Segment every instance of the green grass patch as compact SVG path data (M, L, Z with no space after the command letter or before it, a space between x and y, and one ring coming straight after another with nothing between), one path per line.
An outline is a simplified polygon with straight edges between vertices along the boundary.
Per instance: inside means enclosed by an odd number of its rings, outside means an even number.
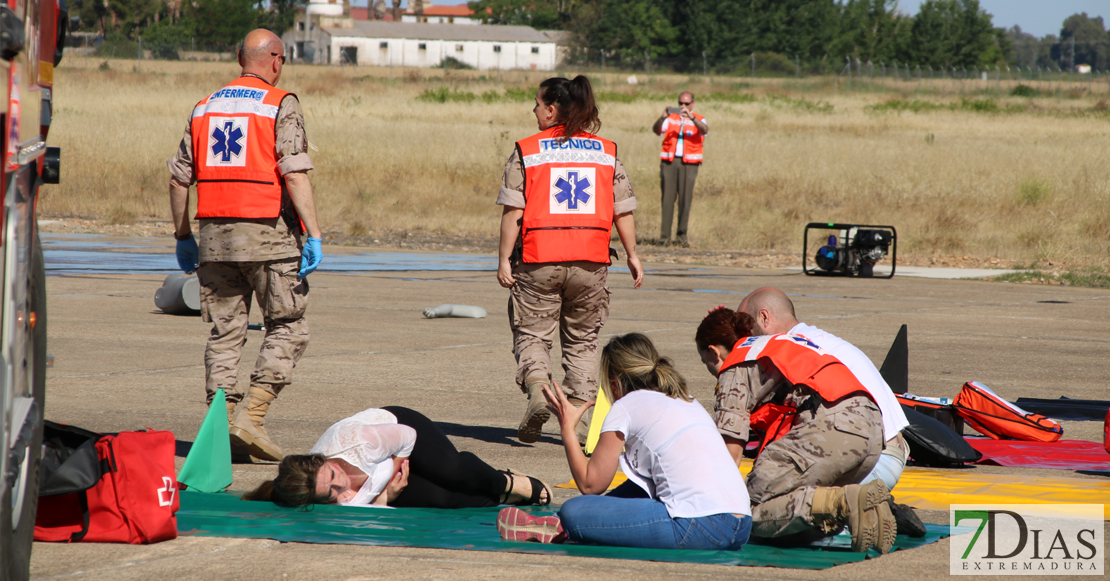
M461 91L457 89L444 86L442 87L425 89L417 96L417 100L432 103L464 102L469 103L478 99L478 96L472 92L466 91Z
M1018 190L1015 199L1019 205L1030 206L1038 205L1048 199L1051 195L1051 186L1047 181L1037 178L1027 178L1020 181L1018 185Z
M655 95L650 95L639 91L630 93L626 93L615 91L600 91L595 93L595 96L598 101L616 103L631 104L643 99L654 99L659 98Z
M981 113L997 113L1001 111L997 103L994 99L987 98L983 99L962 99L958 104L954 103L949 107L953 110L958 110Z
M713 92L695 97L699 101L713 102L734 103L742 104L747 103L753 103L758 100L756 96L750 93L732 92Z
M536 90L527 88L509 88L505 90L504 99L505 101L514 102L533 102L536 94Z
M789 108L800 111L820 113L832 113L834 108L833 104L823 101L809 101L803 98L796 98L779 95L770 95L767 100L772 106Z
M441 86L443 87L425 89L417 96L417 100L425 102L442 104L453 102L470 103L480 101L489 104L503 102L531 102L534 98L534 94L528 89L510 88L502 92L494 90L487 90L479 95L469 91L463 91L453 87Z
M928 112L947 109L944 105L916 99L911 101L899 99L893 99L885 102L866 106L864 110L875 112L893 112L897 113L906 112L911 112L915 113Z
M918 113L938 111L960 111L989 114L1026 112L1026 108L1021 105L1000 106L993 98L971 99L964 98L959 101L946 104L920 100L916 99L912 100L894 99L886 101L882 103L865 106L864 111L880 113L892 112L897 113L907 112Z
M1029 86L1023 84L1019 84L1010 91L1010 95L1017 97L1036 97L1040 95L1039 91Z
M1051 273L1027 270L991 277L991 280L999 282L1051 284L1097 288L1110 288L1110 274L1094 268L1077 271L1068 271L1061 273Z

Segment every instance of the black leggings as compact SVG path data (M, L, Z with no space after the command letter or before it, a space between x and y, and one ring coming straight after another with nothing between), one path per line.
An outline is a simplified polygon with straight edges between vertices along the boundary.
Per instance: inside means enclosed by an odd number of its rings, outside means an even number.
M382 408L396 416L398 423L412 427L417 433L416 443L410 457L408 485L390 505L397 507L443 508L463 508L496 506L506 487L505 474L491 467L472 453L458 451L440 428L427 417L416 411L404 407L390 406Z

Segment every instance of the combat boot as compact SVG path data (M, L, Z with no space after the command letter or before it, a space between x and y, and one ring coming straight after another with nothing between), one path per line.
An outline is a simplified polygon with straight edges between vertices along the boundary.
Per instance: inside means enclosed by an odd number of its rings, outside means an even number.
M281 448L271 441L264 429L264 418L272 401L276 396L260 388L252 386L249 392L249 404L237 414L229 431L231 444L244 446L248 449L251 455L262 460L275 461L280 461L284 456Z
M234 421L234 413L238 402L231 401L225 400L226 409L228 420L229 428L233 425Z
M896 536L896 523L888 505L889 492L882 480L876 480L864 485L849 485L842 487L820 487L815 491L811 514L824 533L834 533L846 523L851 534L853 551L865 552L872 547L885 554L891 550Z
M904 534L912 537L919 538L925 537L928 531L924 524L917 515L912 507L904 504L896 504L892 496L888 503L897 524L897 530L898 534Z
M236 444L233 439L231 446L231 460L233 464L251 464L252 462L250 451L244 446ZM234 426L234 413L238 402L229 400L225 402L228 419L229 429Z
M525 390L528 396L526 412L518 428L518 439L524 443L534 443L540 439L542 427L550 418L550 412L547 407L548 403L541 389L546 385L550 390L551 384L547 379L528 379L525 385Z

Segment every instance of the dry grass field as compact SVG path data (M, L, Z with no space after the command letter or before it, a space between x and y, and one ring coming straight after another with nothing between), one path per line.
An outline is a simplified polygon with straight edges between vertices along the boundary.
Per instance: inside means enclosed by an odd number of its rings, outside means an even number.
M691 244L702 249L800 252L802 228L809 220L891 224L900 230L900 254L917 262L966 256L989 262L1104 271L1110 267L1110 112L1108 87L1082 84L1034 97L999 96L969 90L996 87L994 82L969 81L962 95L957 83L898 83L847 91L833 79L748 82L742 79L656 76L631 88L623 75L594 76L602 101L603 136L615 141L638 195L637 226L642 240L659 236L658 138L649 129L654 120L686 87L699 95L697 110L708 117L711 130L696 190L691 229ZM516 140L536 132L528 96L545 74L503 73L490 80L476 73L355 68L288 66L280 85L301 96L316 169L312 174L323 230L358 236L403 231L495 236L500 212L494 204L505 160ZM50 141L63 150L62 185L45 196L40 207L44 215L100 218L118 224L168 216L166 159L173 154L194 103L235 76L234 64L138 61L85 61L77 57L56 72L55 119Z

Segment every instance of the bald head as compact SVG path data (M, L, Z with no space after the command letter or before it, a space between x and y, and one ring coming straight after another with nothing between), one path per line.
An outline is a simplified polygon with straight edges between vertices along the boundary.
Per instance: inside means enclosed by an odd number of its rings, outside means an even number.
M256 74L271 83L276 83L281 71L280 56L284 54L284 46L280 38L271 31L264 29L256 29L246 35L239 48L239 62L245 74Z
M738 310L747 313L756 320L756 331L760 334L772 334L785 333L798 324L792 302L781 290L771 287L762 287L750 293L739 305Z
M681 101L688 101L692 102L695 100L693 94L689 92L684 92L680 94L679 99Z

